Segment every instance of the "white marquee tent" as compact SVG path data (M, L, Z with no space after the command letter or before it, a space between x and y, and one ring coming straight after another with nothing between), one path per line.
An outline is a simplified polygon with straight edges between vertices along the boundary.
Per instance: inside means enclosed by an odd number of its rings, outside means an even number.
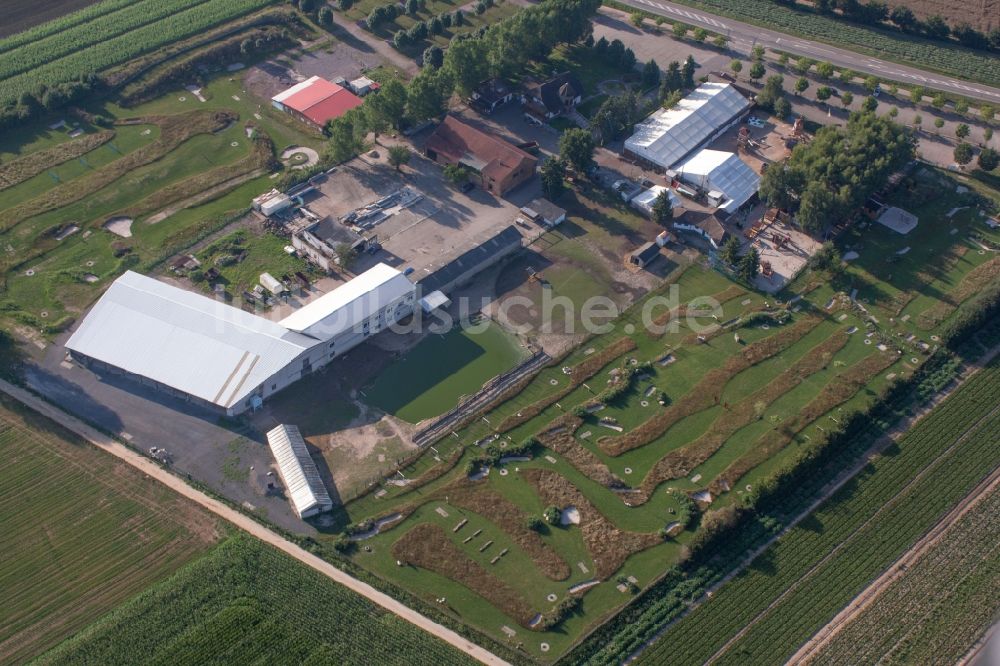
M684 163L678 170L678 178L709 192L720 192L724 197L719 206L723 210L728 213L733 213L757 192L760 182L758 174L735 154L730 152L704 149L700 151Z
M333 509L333 502L297 426L281 424L267 433L269 447L278 465L279 473L285 486L288 497L300 519Z
M624 147L626 152L668 170L696 148L723 131L749 107L749 101L729 83L706 82L700 86L671 109L660 109L636 126L633 135L625 141Z

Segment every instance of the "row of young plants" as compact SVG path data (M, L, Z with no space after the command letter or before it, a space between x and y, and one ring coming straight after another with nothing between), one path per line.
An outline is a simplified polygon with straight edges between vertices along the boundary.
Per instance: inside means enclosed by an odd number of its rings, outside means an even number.
M56 33L12 51L7 58L0 60L0 82L22 73L55 61L65 56L104 41L115 38L200 4L206 0L141 0L128 7L85 24Z
M50 36L89 22L112 13L133 4L134 0L104 0L80 10L43 23L0 40L0 53L5 53L27 44L31 44Z
M908 564L904 574L879 591L877 596L813 654L817 664L928 662L957 663L973 643L988 630L1000 603L995 594L1000 587L1000 555L996 550L996 535L1000 534L1000 488L994 488L979 499L975 505L938 535L930 548Z
M971 337L975 329L955 338L954 348L958 354L944 350L934 355L907 380L898 382L877 401L869 411L845 420L839 431L831 431L824 440L816 440L794 461L746 496L745 507L733 505L723 511L709 511L713 528L707 531L704 519L686 560L669 570L616 616L595 630L562 659L566 663L609 663L623 660L654 638L709 587L731 571L747 553L764 543L819 496L827 483L868 449L894 424L954 379L963 358L975 358L1000 341L1000 322L980 329L978 337Z
M981 423L966 442L925 468L919 480L897 493L888 494L918 468L903 465L906 448L921 445L910 436L899 444L903 452L897 460L884 459L873 473L897 472L897 483L887 483L883 476L883 494L858 492L852 502L837 503L832 510L816 515L824 528L821 535L807 526L780 540L768 565L778 567L778 573L754 571L727 593L740 600L740 588L760 594L766 604L795 583L794 590L726 651L719 664L763 664L788 657L920 537L1000 462L1000 415ZM953 433L963 433L963 426L975 418L973 409L960 409L953 418L918 431L933 448L949 442ZM877 509L876 519L857 530L858 517ZM838 549L819 569L809 570L831 547ZM993 381L990 391L995 397L1000 382ZM932 451L920 451L918 460L925 460ZM791 556L785 569L781 555ZM988 409L988 402L974 407ZM841 523L847 528L840 532L836 529ZM697 651L693 659L701 664Z
M211 27L266 7L275 0L230 0L226 2L204 2L190 6L190 0L175 0L165 5L171 10L164 14L156 13L157 20L146 22L145 17L150 10L141 3L116 13L114 22L103 18L96 23L107 24L108 35L102 32L96 42L89 35L89 23L72 28L58 36L58 40L81 40L88 46L58 55L61 51L48 49L45 39L37 45L27 44L11 52L4 60L35 62L30 70L8 75L3 81L0 103L11 103L20 100L24 94L35 94L41 86L58 85L118 65L138 56L199 33ZM115 34L115 26L122 26L123 32Z
M469 663L467 657L438 639L274 549L248 537L237 535L194 563L120 607L39 660L44 664L125 663L167 664L174 663L247 663L251 662L385 664L431 662L444 665Z

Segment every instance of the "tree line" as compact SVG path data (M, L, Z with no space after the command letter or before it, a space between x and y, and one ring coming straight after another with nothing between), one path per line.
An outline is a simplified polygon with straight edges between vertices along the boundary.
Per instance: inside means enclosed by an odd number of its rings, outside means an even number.
M521 72L530 61L544 59L559 43L575 43L591 35L592 29L590 19L599 5L599 0L545 0L472 34L455 36L440 58L428 58L420 72L407 85L395 79L385 82L378 93L366 97L364 104L331 121L326 128L330 136L328 155L335 162L344 161L360 153L368 132L378 135L390 129L400 130L442 116L452 95L469 96L479 83L492 78L509 78Z

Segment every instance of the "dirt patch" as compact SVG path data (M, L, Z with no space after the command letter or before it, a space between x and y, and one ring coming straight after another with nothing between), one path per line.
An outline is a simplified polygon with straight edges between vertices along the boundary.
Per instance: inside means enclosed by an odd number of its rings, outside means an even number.
M528 515L518 507L497 492L463 479L433 494L439 499L447 498L448 503L459 506L482 516L499 527L527 554L538 569L546 576L554 580L565 580L571 573L569 565L561 559L557 553L542 540L538 533L526 526Z
M964 276L957 287L945 296L945 300L938 303L918 315L916 319L917 325L924 329L931 329L940 324L949 317L962 302L976 293L1000 275L1000 257L996 257L975 268Z
M849 338L846 334L838 332L815 347L772 381L734 405L724 404L725 409L705 433L682 448L671 452L657 462L641 483L641 493L629 497L629 505L645 504L659 485L665 481L686 476L716 453L730 437L743 427L764 416L764 409L800 384L810 376L826 368L835 353L845 346Z
M124 238L128 238L132 236L131 228L133 223L133 218L121 216L117 216L108 219L103 226L107 231Z
M740 353L729 358L722 367L709 371L698 384L676 402L646 421L630 432L620 437L602 437L597 443L607 455L618 456L647 444L664 434L668 429L685 417L719 404L719 390L735 375L761 362L777 355L809 333L823 320L818 317L809 316L776 334L747 346Z
M570 413L554 420L536 438L541 444L562 456L579 471L587 477L608 488L619 487L624 485L595 454L577 442L574 433L584 420Z
M536 613L525 599L502 580L485 569L453 544L440 526L424 523L415 527L392 545L392 555L405 565L417 566L442 575L468 588L514 619L522 626L528 628Z
M659 535L630 532L619 529L601 513L573 484L560 474L549 470L531 469L521 472L538 493L544 504L575 508L579 515L579 526L585 543L595 565L597 578L606 580L623 566L629 556L663 542Z

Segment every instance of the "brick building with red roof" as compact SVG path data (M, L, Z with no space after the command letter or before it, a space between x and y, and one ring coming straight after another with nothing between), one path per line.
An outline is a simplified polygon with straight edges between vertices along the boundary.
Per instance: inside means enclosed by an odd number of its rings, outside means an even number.
M449 164L460 164L471 169L480 176L483 188L499 197L522 184L534 175L538 159L498 137L479 130L449 114L428 139L425 150L428 157L440 163Z

